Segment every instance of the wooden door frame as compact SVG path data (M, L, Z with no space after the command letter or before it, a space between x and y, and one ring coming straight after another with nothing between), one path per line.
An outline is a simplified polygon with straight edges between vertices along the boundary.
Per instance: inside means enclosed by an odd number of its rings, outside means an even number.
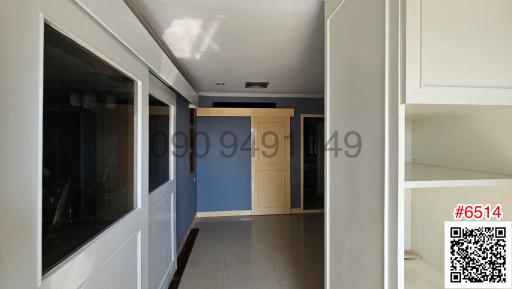
M300 193L301 201L300 212L303 213L317 213L324 212L324 209L322 209L304 210L304 191L303 187L304 183L304 135L304 122L305 118L325 118L324 114L301 114L300 135ZM325 209L325 204L324 207Z
M283 116L294 117L294 109L290 108L213 108L207 107L209 108L197 108L197 116L200 117L210 116L223 117L242 117L265 116Z
M219 108L205 107L203 108L199 107L196 112L198 117L250 117L252 123L252 117L264 116L273 117L287 117L291 120L294 116L294 108ZM251 207L250 214L253 215L254 211L254 193L253 189L254 185L254 180L252 177L252 156L251 159ZM291 155L290 157L289 167L290 175L290 190L291 188ZM290 192L290 205L291 203L291 190ZM290 214L292 213L292 209L290 207ZM291 142L290 144L290 153L291 151ZM290 132L291 130L291 122L290 124Z

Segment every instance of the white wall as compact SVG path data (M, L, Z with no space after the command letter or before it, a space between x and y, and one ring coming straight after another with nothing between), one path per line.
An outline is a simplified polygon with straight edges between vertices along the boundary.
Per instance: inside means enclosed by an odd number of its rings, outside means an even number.
M37 248L40 240L40 225L34 215L41 212L41 167L39 129L41 115L40 106L40 75L41 65L39 48L40 38L39 15L39 4L32 0L0 0L0 37L2 44L0 51L0 224L0 288L35 288L35 278L38 273L38 267L33 265L38 262Z

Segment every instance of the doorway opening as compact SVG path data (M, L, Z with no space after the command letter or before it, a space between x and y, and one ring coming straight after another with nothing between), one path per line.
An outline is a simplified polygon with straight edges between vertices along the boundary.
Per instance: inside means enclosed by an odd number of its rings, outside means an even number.
M301 203L302 211L312 212L323 211L324 207L324 142L324 116L315 114L303 114L301 117L301 189L302 202Z

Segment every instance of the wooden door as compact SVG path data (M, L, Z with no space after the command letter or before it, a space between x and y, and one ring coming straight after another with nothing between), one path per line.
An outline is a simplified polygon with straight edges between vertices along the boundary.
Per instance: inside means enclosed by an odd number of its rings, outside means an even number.
M253 116L251 119L251 127L253 140L252 149L252 215L279 214L290 214L290 118L287 116Z

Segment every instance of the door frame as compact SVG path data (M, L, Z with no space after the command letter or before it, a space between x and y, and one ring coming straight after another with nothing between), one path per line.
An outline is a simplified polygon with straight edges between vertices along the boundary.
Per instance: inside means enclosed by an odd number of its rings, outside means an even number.
M325 118L324 114L301 114L300 127L300 194L301 200L300 213L319 213L324 212L324 209L320 209L306 210L304 208L304 191L303 187L304 183L304 156L303 158L304 150L304 122L305 118L321 118ZM325 165L325 160L324 163Z
M177 242L176 219L176 163L175 148L173 140L176 129L177 94L164 84L160 79L150 72L149 77L149 96L157 99L167 105L169 116L169 137L168 141L169 163L169 179L152 191L148 191L149 204L148 213L148 224L149 228L148 247L151 242L152 235L151 232L152 228L151 224L152 218L152 213L162 205L169 201L171 202L171 226L170 230L171 236L171 262L165 270L164 274L159 281L158 286L155 287L151 279L151 271L149 274L149 289L160 289L167 288L177 267ZM150 247L148 257L150 270L153 263L151 256L151 249ZM169 188L171 190L169 195L168 193ZM148 109L151 110L151 105Z
M211 116L220 117L251 117L251 127L252 125L252 118L264 116L269 117L288 117L290 120L290 133L291 131L291 118L294 118L295 110L292 108L219 108L206 107L202 108L197 108L196 115L198 117L213 117ZM251 215L254 215L254 209L253 211L254 203L254 184L252 164L252 156L251 159ZM290 156L289 168L290 172L290 190L291 188L291 154ZM289 214L293 213L291 207ZM292 150L290 142L290 154ZM290 199L291 197L291 190L290 192ZM254 142L254 139L250 140ZM291 205L291 198L290 203Z

